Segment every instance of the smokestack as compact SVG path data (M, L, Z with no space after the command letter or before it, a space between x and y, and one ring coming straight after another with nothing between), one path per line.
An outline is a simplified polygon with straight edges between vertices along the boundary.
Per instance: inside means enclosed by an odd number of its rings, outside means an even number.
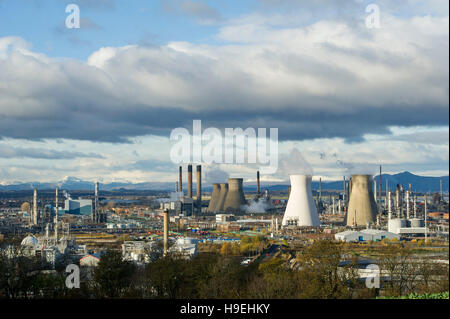
M332 201L332 214L335 215L335 199L333 196Z
M380 164L379 177L379 196L378 196L380 203L379 203L381 208L382 200L382 167ZM376 188L375 191L377 191Z
M346 179L344 175L343 180L343 200L345 206L346 203Z
M395 202L396 206L396 212L397 218L401 218L400 202L400 189L398 184L397 183L396 192L396 198Z
M219 198L215 208L216 211L223 211L224 209L225 202L228 191L228 184L226 183L222 183L219 185L220 189Z
M392 213L391 192L389 188L387 198L388 214L388 219L391 220L392 218Z
M410 217L410 190L408 189L406 193L406 218L409 219Z
M240 210L242 205L245 205L245 196L243 190L243 178L228 178L228 191L226 196L224 205L223 210L231 210L236 211Z
M341 215L341 201L339 198L338 203L338 214Z
M414 218L417 218L417 197L418 196L414 195L413 200L413 208Z
M192 198L192 170L192 166L190 163L188 166L188 192L187 196L190 198Z
M58 223L58 198L59 192L58 187L56 187L55 196L55 223Z
M346 220L347 226L367 226L368 223L372 223L376 221L377 210L377 206L374 200L374 196L372 188L372 177L369 175L353 175L350 180L351 189Z
M94 211L94 220L93 218L94 223L98 223L99 221L99 206L98 208L99 204L98 199L99 185L99 181L95 182L95 186L94 203L95 206Z
M167 254L168 248L168 244L169 218L169 210L167 209L165 209L163 213L163 252L165 257Z
M257 171L257 194L259 197L260 193L260 173L261 172Z
M37 225L38 223L38 217L37 200L37 190L38 189L34 188L33 197L33 206L32 223L33 225Z
M183 191L182 188L182 166L179 166L179 190L177 191L181 192Z
M220 197L220 184L215 184L217 183L213 184L213 190L211 196L211 197L208 208L208 212L215 212L219 203Z
M319 203L321 202L322 198L322 181L320 176L319 181Z
M201 213L201 165L197 165L197 185L196 183L197 189L197 212L199 216Z
M311 182L312 184L312 176L304 175L291 175L290 178L292 188L286 208L282 223L283 226L293 223L299 226L313 226L315 227L320 226L320 222L317 210L312 193Z

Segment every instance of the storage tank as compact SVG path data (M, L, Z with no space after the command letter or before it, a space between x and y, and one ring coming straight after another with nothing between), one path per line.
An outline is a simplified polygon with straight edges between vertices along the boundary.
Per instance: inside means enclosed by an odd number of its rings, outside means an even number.
M243 178L228 178L228 190L226 195L224 204L223 209L225 211L229 210L234 211L240 210L242 205L246 204L245 200L245 196L243 190Z
M394 233L398 234L400 228L405 228L407 227L407 223L406 219L394 218L396 219L392 219L388 220L388 231Z
M414 218L410 219L410 227L415 228L420 228L424 227L424 220L419 218Z
M372 177L369 175L353 175L351 178L351 190L347 213L346 216L346 226L367 226L367 224L376 222L377 209L372 188Z
M213 186L213 190L211 196L211 197L208 208L208 212L215 212L217 209L217 204L219 203L220 195L220 184L215 183L215 184L211 185Z
M285 226L293 222L298 226L320 226L320 221L314 199L312 193L311 182L312 184L312 176L308 175L290 175L291 189L288 202L283 219L282 225Z

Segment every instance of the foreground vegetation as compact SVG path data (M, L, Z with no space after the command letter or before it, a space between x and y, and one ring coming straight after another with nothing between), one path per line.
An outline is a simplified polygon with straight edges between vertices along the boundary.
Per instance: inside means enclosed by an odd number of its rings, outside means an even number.
M262 250L268 244L260 239L245 240L242 248L228 244L214 251L199 254L189 260L177 255L162 257L143 267L138 267L131 263L122 260L121 251L111 250L104 255L96 268L81 268L81 287L77 289L68 289L65 285L66 273L62 264L55 271L47 272L41 270L50 269L38 258L28 258L17 256L8 259L4 254L0 256L0 298L190 298L280 298L284 299L311 298L323 299L334 298L374 298L382 294L395 297L415 293L427 296L422 294L448 292L448 266L425 260L411 263L411 251L400 244L386 246L379 254L379 266L389 275L390 280L381 281L383 289L367 289L364 282L358 280L357 259L352 260L346 267L340 267L345 245L329 241L317 241L293 252L286 248L280 253L271 258L245 266L241 265L242 255L255 250Z
M377 299L449 299L449 291L441 293L421 294L422 295L414 293L405 296L395 297L390 297L386 296L382 297L378 297Z

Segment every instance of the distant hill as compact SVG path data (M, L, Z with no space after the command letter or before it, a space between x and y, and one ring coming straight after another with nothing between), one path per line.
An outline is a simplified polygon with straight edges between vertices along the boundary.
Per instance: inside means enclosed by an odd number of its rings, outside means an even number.
M442 179L443 192L449 192L449 176L435 177L420 176L407 172L402 172L394 175L386 174L381 174L382 182L382 189L385 190L386 186L386 179L391 190L395 188L397 184L402 185L406 188L410 183L413 190L420 192L436 192L440 191L440 182ZM343 190L343 180L338 181L322 182L322 190ZM289 185L276 185L265 187L263 189L274 190L272 191L287 189ZM319 182L313 180L312 185L313 190L319 190ZM378 175L374 177L378 183L379 175Z
M449 176L437 177L431 177L415 175L409 172L404 172L393 175L382 174L382 179L383 189L385 189L387 179L391 189L394 189L397 183L406 187L411 184L413 190L420 192L436 192L440 190L440 180L442 180L444 193L449 191ZM38 182L24 183L0 184L0 191L32 190L35 186L39 190L46 190L53 189L57 186L64 190L77 190L94 191L94 183L88 181L84 181L75 177L65 177L62 181L55 183L40 183ZM129 191L134 190L145 190L168 191L173 191L176 183L158 182L132 183L123 182L125 183L114 182L112 183L100 184L100 189L107 191L125 190ZM338 181L322 182L322 190L343 190L343 180ZM262 190L266 189L270 191L287 190L288 184L269 184L261 183ZM256 191L256 186L254 182L250 184L244 183L244 191ZM319 182L315 181L311 184L314 191L319 189ZM212 186L206 185L202 190L207 192L212 190ZM193 186L195 194L195 182ZM182 188L186 189L185 183Z

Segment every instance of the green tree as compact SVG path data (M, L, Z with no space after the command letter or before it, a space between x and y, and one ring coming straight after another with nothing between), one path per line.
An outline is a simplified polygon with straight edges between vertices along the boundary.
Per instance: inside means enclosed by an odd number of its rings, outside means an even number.
M131 263L127 261L123 261L121 252L112 250L110 250L101 256L100 262L94 271L94 281L97 295L101 298L117 298L126 295L132 288L133 276L136 267Z

